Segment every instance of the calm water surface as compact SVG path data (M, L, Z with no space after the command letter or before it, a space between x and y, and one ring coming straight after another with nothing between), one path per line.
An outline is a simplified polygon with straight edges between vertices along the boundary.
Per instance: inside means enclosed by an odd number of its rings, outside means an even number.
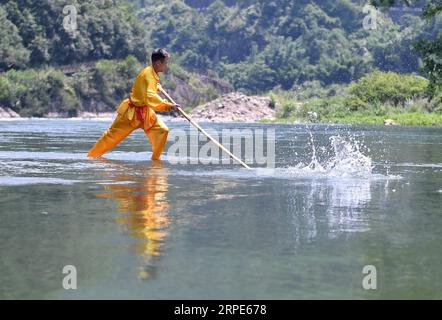
M263 299L344 298L367 299L406 298L442 298L442 129L432 128L281 124L203 124L204 128L276 129L276 169L246 170L237 165L172 164L172 158L164 157L162 162L150 162L150 146L143 132L137 131L101 160L86 159L86 153L109 124L109 120L27 120L0 121L0 298L74 299L85 298L182 299ZM78 278L78 290L63 290L63 269L65 265L75 265ZM364 290L362 268L371 264L377 269L377 290ZM177 128L190 132L185 122L166 122L171 129Z

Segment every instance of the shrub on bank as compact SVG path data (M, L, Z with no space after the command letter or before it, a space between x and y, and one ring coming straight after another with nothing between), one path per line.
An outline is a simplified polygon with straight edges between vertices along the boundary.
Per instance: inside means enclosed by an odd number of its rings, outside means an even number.
M23 71L10 70L0 76L0 98L1 104L12 109L23 116L42 116L51 111L61 111L70 114L75 114L76 110L80 106L80 102L73 89L68 83L67 78L63 73L52 68L36 70L31 69Z
M438 112L442 112L441 102L435 98L429 102L426 96L428 80L419 76L398 74L393 72L383 72L377 71L363 77L359 80L348 85L333 85L324 87L317 81L307 82L300 86L295 86L291 91L270 93L281 106L276 116L283 118L295 118L302 121L317 122L327 122L331 119L360 119L364 117L376 119L384 117L389 117L393 114L401 114L405 113L412 114Z
M0 106L8 107L23 116L30 116L39 117L44 116L51 112L60 113L65 116L76 116L79 111L100 112L108 112L114 110L123 98L127 97L135 79L139 72L144 66L132 55L123 60L98 60L93 67L89 69L80 66L72 76L68 76L53 67L43 69L13 70L0 74ZM182 69L176 65L172 64L168 74L162 76L163 86L184 105L193 107L208 100L216 98L219 94L219 90L210 83L205 83L196 76Z
M403 75L392 72L386 72L376 71L363 77L359 80L349 86L349 94L344 103L352 110L357 110L368 109L374 105L381 104L388 104L397 107L405 107L407 102L424 97L428 86L428 80L420 76L408 75Z

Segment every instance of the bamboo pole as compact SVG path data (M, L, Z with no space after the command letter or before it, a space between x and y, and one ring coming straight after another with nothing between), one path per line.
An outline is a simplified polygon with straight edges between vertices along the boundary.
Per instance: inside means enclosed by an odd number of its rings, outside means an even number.
M233 154L231 152L215 139L212 137L202 128L183 110L179 107L177 107L178 112L185 118L196 128L217 146L225 152L232 158L235 160L243 166L248 169L252 169L240 159ZM169 101L175 105L177 104L164 89L160 86L159 87L160 92L169 100Z

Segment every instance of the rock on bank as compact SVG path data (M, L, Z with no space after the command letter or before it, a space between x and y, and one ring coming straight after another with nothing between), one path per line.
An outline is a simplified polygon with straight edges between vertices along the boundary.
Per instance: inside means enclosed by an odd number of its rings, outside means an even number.
M6 107L0 107L0 118L20 118L20 115L11 109Z
M224 95L217 99L195 108L190 114L193 118L200 121L219 122L253 122L264 119L273 119L275 116L275 111L270 97L252 96L247 96L241 93L233 92Z

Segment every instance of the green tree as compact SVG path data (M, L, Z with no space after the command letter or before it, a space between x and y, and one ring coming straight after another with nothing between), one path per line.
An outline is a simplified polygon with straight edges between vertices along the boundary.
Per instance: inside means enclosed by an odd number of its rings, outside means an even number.
M419 1L419 4L427 3L423 11L423 16L428 23L435 25L436 34L433 38L429 34L427 39L422 39L415 43L414 48L418 50L424 63L424 70L428 76L430 81L428 87L428 91L431 98L438 96L442 104L442 36L441 25L442 25L439 14L442 12L442 0L432 0L428 1ZM401 2L409 6L412 5L411 1L404 0L400 1L388 0L372 0L373 4L378 7L389 7Z
M349 92L350 94L347 100L347 104L353 109L366 108L369 106L379 104L391 104L395 106L404 106L407 101L424 96L429 81L419 76L402 75L392 72L386 72L376 71L363 77L358 81L350 86Z
M29 60L30 53L22 44L22 39L16 26L12 22L7 19L7 15L4 9L0 5L0 69L7 69L15 67L17 68L24 67Z
M68 3L77 9L77 29L73 32L64 29L63 24L64 17L63 8L67 3L60 1L19 0L15 1L0 0L1 13L0 18L2 37L1 45L17 53L8 53L8 60L2 59L1 61L13 61L0 66L3 70L14 67L16 62L23 65L29 61L29 66L38 67L48 64L66 64L103 59L122 59L129 55L134 55L142 61L146 60L147 51L146 34L144 27L134 13L135 9L124 1L113 1L109 0L97 1L75 0ZM30 52L29 60L26 59L26 52L23 47Z

